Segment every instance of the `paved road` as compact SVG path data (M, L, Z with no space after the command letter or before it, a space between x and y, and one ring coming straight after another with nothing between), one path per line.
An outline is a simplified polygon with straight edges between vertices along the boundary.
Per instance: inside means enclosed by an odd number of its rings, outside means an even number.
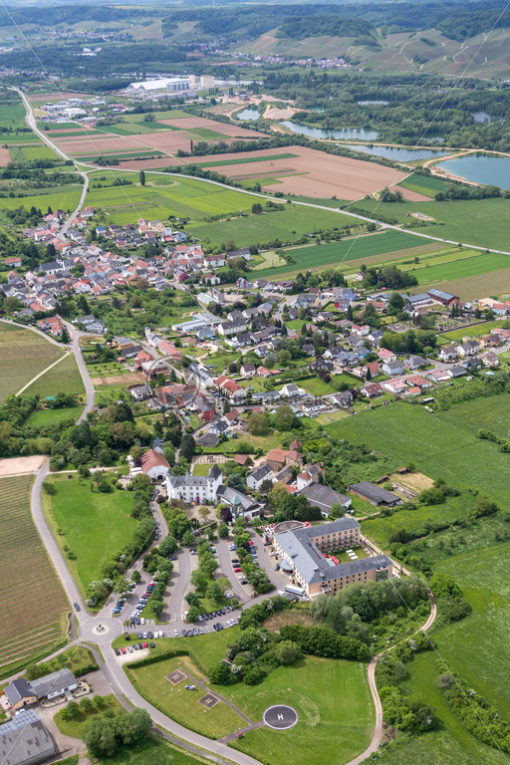
M395 225L389 224L380 220L346 210L308 202L297 201L291 197L290 202L296 205L333 212L369 223L374 223L382 229L394 230L406 233L424 239L452 245L459 245L458 241L448 239L419 232L415 229L408 229ZM51 148L63 158L67 160L71 159L46 135L37 128L31 105L25 94L17 88L13 88L22 98L27 111L26 120L27 125ZM238 192L262 198L266 200L271 199L276 202L283 203L287 198L277 198L208 179L199 179L204 182ZM510 255L510 251L506 251L468 243L462 242L464 247L481 251L486 251L498 254ZM196 179L192 176L187 176L183 174L174 174L150 170L151 174L159 174L167 177L173 175L178 178L182 177ZM116 168L116 172L139 173L139 169ZM92 170L105 169L90 163L80 163ZM84 182L88 183L87 173L77 170L84 178ZM76 209L75 214L81 209L82 199Z
M90 375L82 354L79 342L81 337L88 337L87 333L78 331L73 325L68 322L64 322L71 338L71 348L74 354L84 386L86 395L85 408L76 422L80 423L86 419L88 413L93 410L95 403L95 390L91 380Z

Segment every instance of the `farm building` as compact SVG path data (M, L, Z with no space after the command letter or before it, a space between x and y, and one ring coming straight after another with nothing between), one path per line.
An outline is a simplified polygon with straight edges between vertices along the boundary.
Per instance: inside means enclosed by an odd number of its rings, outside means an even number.
M335 491L325 484L317 483L310 483L298 492L306 496L311 505L319 508L323 517L328 517L334 504L340 504L344 510L348 510L352 504L352 500L348 497Z
M359 483L349 486L349 490L356 495L374 505L379 505L392 506L401 503L402 500L395 494L384 489L377 485L367 481L364 481Z

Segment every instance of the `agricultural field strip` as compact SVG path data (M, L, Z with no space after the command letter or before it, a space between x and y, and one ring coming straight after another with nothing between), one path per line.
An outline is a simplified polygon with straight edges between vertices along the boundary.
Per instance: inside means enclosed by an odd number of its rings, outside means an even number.
M64 593L33 522L30 510L30 490L33 480L32 475L0 479L0 545L4 553L0 561L0 607L3 613L11 615L0 623L0 644L2 665L6 665L8 659L32 653L50 642L48 633L59 635L58 617L68 608ZM13 581L18 583L18 589L11 588ZM31 566L25 566L28 558Z

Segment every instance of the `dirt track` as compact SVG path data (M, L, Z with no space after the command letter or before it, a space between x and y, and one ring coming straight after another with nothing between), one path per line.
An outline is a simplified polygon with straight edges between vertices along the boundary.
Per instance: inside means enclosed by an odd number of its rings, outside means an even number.
M47 458L45 455L34 455L27 457L20 457L4 459L0 460L0 477L14 476L36 472L41 466Z

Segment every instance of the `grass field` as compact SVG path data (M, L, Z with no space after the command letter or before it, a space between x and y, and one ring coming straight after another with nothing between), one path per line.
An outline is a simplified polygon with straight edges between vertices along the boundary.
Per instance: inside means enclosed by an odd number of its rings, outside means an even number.
M463 251L458 254L457 258L435 265L427 263L421 266L414 266L411 270L416 277L419 285L427 285L450 282L455 279L461 279L501 270L510 267L510 256L491 253L482 253L474 251Z
M56 360L63 354L63 350L31 330L20 328L0 322L0 352L2 359L2 373L0 377L0 402L9 394L15 393L40 372Z
M243 684L227 687L211 687L254 721L261 719L264 710L273 703L289 703L296 708L300 716L299 724L290 731L277 733L266 728L249 733L236 743L237 747L266 763L291 762L297 765L307 765L311 762L344 763L368 745L373 713L366 678L366 665L308 657L292 667L281 667L254 688ZM221 702L206 712L198 702L203 692L190 693L181 688L184 683L173 686L164 676L180 665L197 678L224 655L225 646L237 639L238 627L220 633L191 639L178 639L164 642L178 650L190 650L190 657L176 657L144 667L127 669L128 675L140 692L166 713L183 724L215 738L247 725L236 713ZM163 652L165 648L159 640L157 650ZM115 644L126 644L122 637Z
M442 191L446 188L447 183L441 179L434 176L429 176L418 174L413 174L403 181L399 183L399 186L433 198L437 192Z
M199 221L211 216L249 210L256 198L233 190L227 189L194 179L157 176L151 176L147 173L147 186L134 185L110 187L98 189L90 189L86 199L86 204L102 209L106 214L108 222L120 224L134 222L139 218L168 220L170 214L180 217L188 217L195 221ZM150 185L152 178L157 178L157 185Z
M420 242L411 235L395 231L387 231L382 233L350 238L326 244L293 249L289 252L295 263L257 271L257 277L271 277L294 273L307 268L324 266L328 265L339 266L345 261L360 260L370 256L393 252L417 246Z
M116 490L109 494L90 491L91 480L79 479L76 473L70 481L65 476L51 476L47 480L53 483L56 490L53 496L43 495L46 515L50 522L57 541L62 548L67 545L76 556L76 560L69 560L68 565L83 593L91 580L99 578L102 564L113 554L129 541L137 522L129 515L132 505L132 493ZM61 529L63 534L56 533L56 529Z
M336 436L357 443L364 443L391 458L397 468L412 460L420 471L433 478L442 478L449 484L458 488L469 488L474 486L485 492L504 507L508 504L507 480L508 456L501 452L496 445L476 438L476 431L481 427L497 428L503 428L508 419L509 394L484 398L458 405L449 410L433 413L427 412L424 408L403 402L361 413L354 418L345 419L326 428Z
M163 741L151 738L146 741L139 744L134 744L124 748L112 757L102 757L97 761L102 765L196 765L203 762L183 752L179 751Z
M392 218L396 218L401 223L408 224L411 220L409 213L419 212L433 218L437 222L426 224L419 228L421 232L463 243L509 251L510 225L510 199L495 198L494 199L468 200L441 202L415 202L395 203L379 205L375 200L361 200L355 204L357 208L362 208L371 214L377 206L378 212Z
M495 706L500 714L510 721L510 693L506 679L510 666L510 650L506 636L510 610L510 586L506 574L510 561L510 543L498 541L493 529L507 526L502 519L492 517L480 520L476 526L449 532L445 540L457 538L455 547L438 548L443 536L434 534L427 542L423 554L435 553L434 569L450 573L460 585L473 610L471 615L459 622L437 627L431 632L438 651L418 657L410 666L409 687L412 693L435 707L442 726L441 731L410 741L405 739L390 747L381 760L389 765L405 765L419 761L421 756L430 763L501 763L507 760L499 753L484 746L464 729L458 717L446 703L436 684L436 676L445 672L454 672ZM486 427L504 437L510 436L509 394L460 403L448 410L431 414L418 407L401 403L365 414L331 425L327 429L356 443L363 442L400 463L412 459L421 470L433 478L442 477L447 483L460 489L475 488L495 500L504 511L508 508L506 480L508 456L476 438L479 427ZM465 509L461 497L450 497L444 505L410 511L400 510L387 517L363 522L363 531L385 548L389 537L398 527L414 532L435 519L450 521L463 516Z
M286 204L283 210L221 222L188 226L189 230L197 237L207 243L218 244L231 240L235 242L238 247L259 243L265 243L277 239L283 242L294 241L305 234L345 226L359 226L358 221L351 217L315 208L300 207ZM288 271L296 266L286 264L283 268ZM257 271L257 276L264 276L264 271ZM247 197L253 201L261 200Z
M65 595L34 524L30 510L30 493L34 476L19 476L0 479L0 546L2 553L0 560L0 607L3 617L0 621L0 669L4 675L14 672L19 665L24 666L31 660L48 654L65 640L65 613L69 608Z
M83 407L81 406L74 407L67 407L59 409L43 409L34 411L30 416L27 423L35 428L42 428L51 425L57 424L64 421L71 420L76 421L82 411Z
M65 211L70 211L75 208L79 200L81 192L81 184L70 184L65 186L51 187L41 189L40 193L24 196L22 198L16 197L12 198L8 197L2 198L0 208L7 209L14 209L21 206L28 210L33 206L45 213L48 207L51 206L53 210L61 209Z
M70 394L76 394L80 396L84 394L84 388L82 380L75 358L74 354L70 353L68 356L43 375L37 380L27 389L27 393L32 394L38 394L43 397L52 396L59 392Z

